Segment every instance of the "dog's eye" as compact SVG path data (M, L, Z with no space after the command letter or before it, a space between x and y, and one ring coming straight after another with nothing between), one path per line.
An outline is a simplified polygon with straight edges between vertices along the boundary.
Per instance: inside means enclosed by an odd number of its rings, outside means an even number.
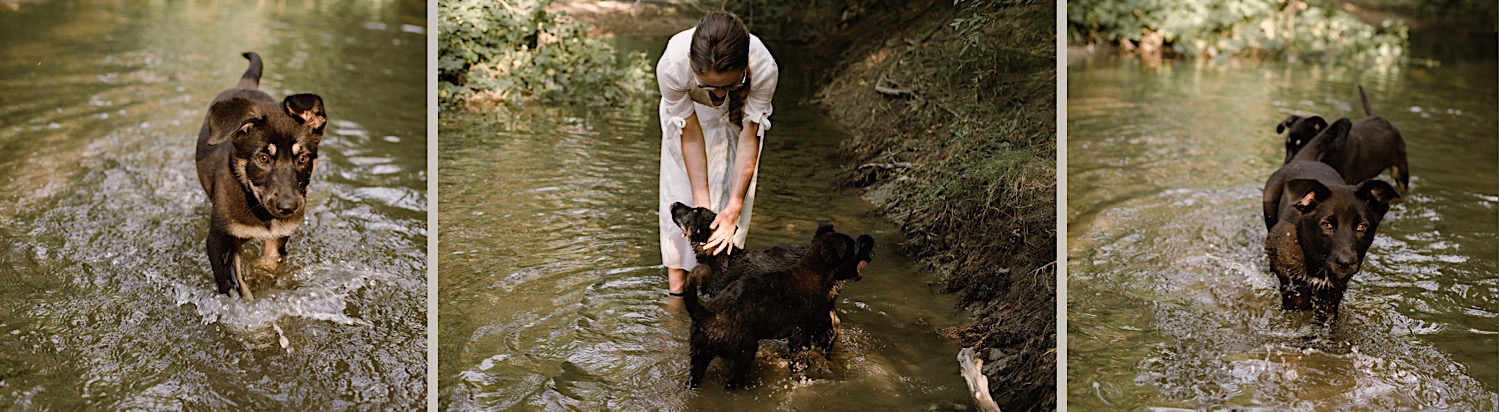
M1368 227L1367 223L1360 223L1356 226L1355 230L1360 233L1362 233L1366 232Z
M299 164L304 164L308 163L311 159L310 155L306 153L301 153L297 158L298 165Z
M264 153L260 153L256 155L255 159L258 163L263 164L267 164L271 162L271 158L268 154Z
M1333 228L1333 224L1329 221L1324 221L1326 220L1322 221L1320 225L1323 230L1332 230Z

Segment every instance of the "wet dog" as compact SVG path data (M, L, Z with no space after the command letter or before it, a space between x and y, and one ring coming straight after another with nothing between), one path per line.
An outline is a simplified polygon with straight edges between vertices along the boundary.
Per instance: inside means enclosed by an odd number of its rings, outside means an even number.
M1330 166L1325 163L1304 159L1299 155L1273 174L1266 186L1266 208L1275 199L1277 211L1265 216L1275 219L1267 234L1265 248L1271 270L1279 281L1283 310L1314 310L1317 320L1326 323L1336 318L1339 305L1351 279L1358 272L1391 200L1401 196L1392 186L1382 180L1366 180L1355 186L1344 184L1342 177ZM1349 127L1347 119L1340 119L1313 140L1314 145L1346 133Z
M1400 131L1391 122L1375 114L1363 88L1359 86L1360 97L1367 117L1353 124L1346 136L1328 142L1315 159L1329 164L1342 176L1344 183L1353 184L1376 177L1388 169L1403 194L1409 188L1409 172L1405 144ZM1317 134L1317 124L1322 118L1315 116L1305 119L1292 115L1276 127L1278 133L1288 129L1286 140L1287 155L1285 163L1289 163L1296 154L1310 142L1310 137Z
M670 208L673 220L688 238L694 250L698 264L689 276L703 280L698 287L698 291L709 296L717 295L724 287L743 276L761 274L793 265L807 253L808 245L799 244L785 245L763 250L749 250L730 245L729 253L712 254L705 247L712 233L710 226L716 216L709 208L691 207L675 201Z
M1361 85L1359 87L1360 95L1367 117L1355 123L1345 139L1335 141L1331 150L1331 155L1322 160L1331 165L1343 176L1345 183L1352 184L1374 178L1389 168L1392 177L1399 186L1401 193L1408 191L1409 179L1409 169L1405 144L1401 133L1395 125L1375 113Z
M1305 118L1295 115L1290 115L1275 128L1277 133L1286 133L1285 143L1286 155L1283 164L1290 163L1297 152L1328 126L1327 122L1319 116L1313 116Z
M263 66L260 55L250 52L243 55L250 63L236 86L217 95L208 110L196 146L196 167L199 180L211 204L210 225L206 246L218 293L227 295L236 290L242 298L249 299L253 297L241 274L239 251L245 241L264 240L264 246L259 265L273 270L284 254L290 235L303 219L306 194L327 120L322 98L312 94L291 95L278 102L258 88Z
M692 277L687 282L684 303L692 320L690 343L691 366L688 387L699 386L710 363L716 358L724 358L728 368L726 387L743 387L750 375L760 340L786 338L793 351L804 352L814 346L829 352L837 334L829 314L832 303L830 292L837 280L859 278L861 270L871 259L874 242L871 236L862 235L857 239L835 231L832 224L821 223L804 256L791 266L766 273L742 276L728 285L714 298L702 302L696 293L701 278Z

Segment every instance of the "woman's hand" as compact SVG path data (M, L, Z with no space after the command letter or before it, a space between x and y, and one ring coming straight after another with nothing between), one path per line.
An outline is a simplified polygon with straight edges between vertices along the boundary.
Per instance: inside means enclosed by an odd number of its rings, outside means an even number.
M740 206L732 205L726 207L718 213L714 221L709 225L713 232L704 248L712 251L711 255L716 255L727 250L731 252L734 245L734 236L737 229L737 223L741 211Z

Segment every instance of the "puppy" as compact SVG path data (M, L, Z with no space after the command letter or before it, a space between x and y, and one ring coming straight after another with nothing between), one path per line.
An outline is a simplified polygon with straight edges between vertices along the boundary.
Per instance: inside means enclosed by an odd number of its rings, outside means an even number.
M1283 164L1291 162L1295 154L1313 138L1329 125L1321 116L1313 116L1306 118L1291 114L1276 127L1277 134L1286 133L1285 145L1286 149L1286 155Z
M712 254L705 246L712 232L710 225L717 216L709 208L691 207L675 201L671 208L673 220L688 237L699 265L694 268L688 277L700 279L698 291L708 297L716 295L727 285L744 276L761 274L792 265L806 253L808 246L802 244L784 245L762 250L746 250L730 244L730 253ZM829 302L835 302L842 289L849 280L857 281L863 279L860 274L851 279L838 278L829 292ZM829 304L829 315L835 328L840 323L834 304ZM864 256L866 262L872 260L872 249L869 256Z
M869 262L874 244L873 238L865 234L856 239L834 231L832 224L821 223L805 255L791 266L766 273L743 276L728 285L718 296L702 302L696 293L700 278L693 277L687 282L684 303L693 322L690 343L691 366L688 387L698 388L711 361L721 356L728 364L726 387L742 387L749 378L759 340L787 338L793 350L802 352L814 345L829 351L836 336L832 320L827 314L831 307L830 292L836 280L858 278L860 270Z
M761 274L793 265L807 253L808 245L797 244L780 246L763 250L748 250L732 245L727 253L713 254L705 246L712 233L710 226L716 216L709 208L691 207L675 201L670 208L673 220L688 238L696 254L698 265L693 270L689 277L703 279L697 290L709 296L717 295L724 287L743 276Z
M196 167L199 180L211 204L210 225L206 248L219 293L227 295L236 290L245 299L254 298L240 274L239 249L248 240L264 240L264 246L259 265L273 270L286 249L289 237L303 219L306 193L316 162L327 119L322 99L318 95L298 94L289 96L278 103L269 95L257 89L263 66L260 55L250 52L242 55L249 60L249 66L235 87L221 92L212 102L200 131L196 148Z
M1388 208L1388 202L1400 196L1393 186L1380 180L1367 180L1355 186L1344 184L1342 178L1327 164L1302 159L1297 158L1275 173L1270 180L1283 183L1267 185L1265 196L1269 200L1271 190L1280 190L1276 223L1268 230L1265 247L1271 270L1279 281L1283 309L1294 310L1313 309L1318 322L1327 323L1336 319L1338 308L1351 278L1359 271L1363 259ZM1346 118L1328 128L1346 130Z
M1343 176L1345 183L1352 184L1374 178L1390 168L1392 178L1397 182L1402 194L1408 190L1409 178L1409 170L1405 145L1401 132L1389 121L1375 114L1363 89L1360 84L1359 92L1367 117L1355 123L1346 138L1334 141L1327 156L1322 161L1331 165Z
M1408 190L1409 170L1405 146L1401 133L1391 122L1375 114L1363 89L1359 86L1360 95L1367 117L1352 125L1351 130L1345 136L1327 143L1314 159L1331 165L1342 176L1345 183L1352 184L1376 177L1389 168L1402 193ZM1289 163L1309 142L1309 137L1317 134L1318 121L1325 127L1325 122L1316 116L1303 120L1294 114L1277 126L1277 132L1288 129L1286 144L1287 153L1285 163Z

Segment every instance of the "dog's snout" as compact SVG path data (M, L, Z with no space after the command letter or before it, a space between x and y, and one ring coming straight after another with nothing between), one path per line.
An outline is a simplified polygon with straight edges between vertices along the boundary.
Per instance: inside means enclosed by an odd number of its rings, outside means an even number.
M276 201L274 205L278 212L284 215L288 215L294 213L298 208L297 202L292 198L282 198Z
M1355 269L1358 264L1356 257L1351 253L1338 254L1332 261L1336 265L1338 270L1345 273L1354 269Z

